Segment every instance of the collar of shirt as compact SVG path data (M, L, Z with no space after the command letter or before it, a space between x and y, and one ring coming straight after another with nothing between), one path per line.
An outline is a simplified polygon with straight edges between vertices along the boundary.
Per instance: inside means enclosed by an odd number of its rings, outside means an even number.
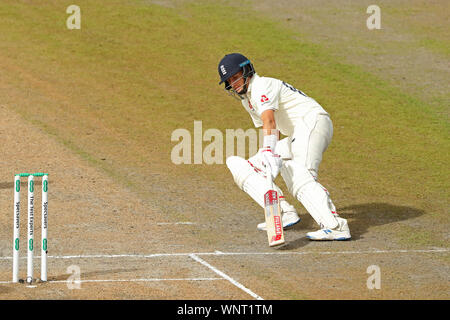
M256 78L258 78L260 77L256 74L258 73L254 73L249 82L247 90L247 93L250 93L252 88L252 85Z

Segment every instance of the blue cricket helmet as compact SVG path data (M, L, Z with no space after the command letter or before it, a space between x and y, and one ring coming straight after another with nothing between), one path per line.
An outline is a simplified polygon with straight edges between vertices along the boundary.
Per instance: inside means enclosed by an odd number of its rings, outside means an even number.
M219 84L225 83L225 89L229 90L230 88L229 84L227 80L232 76L240 71L243 71L243 75L244 79L246 79L254 74L255 70L250 60L243 55L239 53L232 53L224 56L220 62L219 61L218 70L221 80Z

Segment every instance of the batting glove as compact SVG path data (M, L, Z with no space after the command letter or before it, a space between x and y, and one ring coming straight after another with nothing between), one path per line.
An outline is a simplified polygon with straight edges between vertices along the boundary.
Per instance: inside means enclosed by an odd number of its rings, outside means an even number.
M280 155L276 154L269 148L265 147L266 148L261 149L262 161L264 166L269 166L270 169L272 174L272 178L275 179L278 175L280 171L282 163L282 161Z

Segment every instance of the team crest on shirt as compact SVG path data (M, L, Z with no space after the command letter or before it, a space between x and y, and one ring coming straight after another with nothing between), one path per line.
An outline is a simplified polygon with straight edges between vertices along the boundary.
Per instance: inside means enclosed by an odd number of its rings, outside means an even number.
M262 95L261 98L261 103L263 103L263 104L267 102L269 102L269 100L266 95Z

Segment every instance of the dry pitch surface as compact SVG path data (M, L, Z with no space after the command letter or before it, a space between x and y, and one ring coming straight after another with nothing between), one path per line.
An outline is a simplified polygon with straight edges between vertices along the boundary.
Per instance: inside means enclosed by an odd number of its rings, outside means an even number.
M196 237L201 232L215 232L213 225L200 221L172 221L154 210L151 203L155 199L141 199L80 159L35 127L25 122L5 106L0 107L1 132L3 138L1 176L12 178L0 182L0 205L4 213L1 217L2 234L11 236L1 238L0 279L0 297L4 299L277 299L423 299L448 298L448 267L444 266L449 250L440 248L409 249L390 244L388 239L382 239L377 232L366 231L354 241L310 243L303 236L313 225L309 222L286 232L288 244L285 248L269 249L266 245L266 236L247 223L231 226L233 240L213 248ZM11 265L13 176L7 163L15 163L14 170L46 168L50 175L49 205L49 281L31 286L11 283ZM381 273L381 289L368 290L367 283L370 274L366 272L370 265L379 266ZM22 243L25 243L26 207L22 200ZM26 259L21 259L21 276L25 277ZM40 227L38 222L35 229L37 244L40 238ZM39 259L35 260L35 273L39 276ZM80 270L80 278L76 277L73 270ZM40 192L36 192L36 202L40 202ZM36 220L40 220L40 208L36 212Z

